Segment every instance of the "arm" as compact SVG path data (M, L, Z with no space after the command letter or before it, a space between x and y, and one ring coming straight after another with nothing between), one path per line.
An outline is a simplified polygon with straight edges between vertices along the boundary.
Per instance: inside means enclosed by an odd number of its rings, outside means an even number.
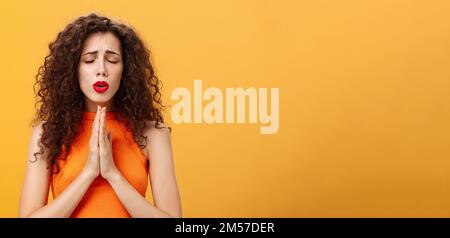
M150 156L150 180L152 183L152 189L155 206L148 202L146 198L139 193L118 171L108 181L123 204L132 217L181 217L181 203L176 181L170 136L170 132L167 128L161 129L151 128L148 134L149 142L147 148Z
M42 122L33 128L28 149L28 158L26 168L26 172L21 193L19 213L19 217L69 217L82 198L95 177L91 176L87 173L83 172L55 199L48 205L47 202L50 180L50 174L47 168L47 160L40 155L37 155L37 160L35 160L34 153L38 152L39 150L38 142L40 139L42 131Z

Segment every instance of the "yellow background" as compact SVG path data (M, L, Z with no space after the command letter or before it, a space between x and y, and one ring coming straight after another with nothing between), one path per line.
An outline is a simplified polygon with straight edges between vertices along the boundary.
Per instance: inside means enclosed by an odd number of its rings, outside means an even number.
M94 1L79 1L72 3L57 1L12 1L2 4L0 19L1 115L0 134L0 217L16 217L21 185L23 179L30 128L29 124L34 112L34 96L32 88L34 77L48 50L48 45L66 25L80 15L96 12L132 24L153 51L157 72L164 84L165 103L174 105L169 95L177 86L192 89L195 78L203 80L203 88L217 87L223 90L227 87L280 87L280 130L274 135L259 135L259 124L175 124L166 119L173 129L173 141L176 170L182 199L183 215L187 217L450 217L450 107L450 1L387 0L383 1L241 1L202 1Z

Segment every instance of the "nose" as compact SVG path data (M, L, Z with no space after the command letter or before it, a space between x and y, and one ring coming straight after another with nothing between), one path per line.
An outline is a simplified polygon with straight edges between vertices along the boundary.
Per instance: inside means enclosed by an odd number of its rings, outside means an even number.
M99 65L98 70L96 76L98 77L102 76L103 77L107 77L108 75L106 68L104 66L104 62L100 61L102 62L99 62Z

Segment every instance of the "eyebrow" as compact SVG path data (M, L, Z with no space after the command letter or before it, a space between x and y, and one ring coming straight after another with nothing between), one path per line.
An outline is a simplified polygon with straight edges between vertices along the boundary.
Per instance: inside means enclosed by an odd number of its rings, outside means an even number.
M106 50L106 53L113 54L120 56L120 54L115 52L115 51L110 50ZM99 52L97 51L89 51L91 52L87 52L81 55L82 56L89 54L96 54Z

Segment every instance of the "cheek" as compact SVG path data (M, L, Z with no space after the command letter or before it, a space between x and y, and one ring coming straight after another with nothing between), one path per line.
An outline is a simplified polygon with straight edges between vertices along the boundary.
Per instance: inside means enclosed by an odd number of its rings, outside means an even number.
M88 79L90 74L90 71L88 67L84 66L80 66L78 70L78 76L80 84L81 86L81 84L86 82L86 79Z
M114 88L118 88L119 87L122 76L123 70L123 66L117 66L119 67L114 67L111 71L110 80L111 78L111 83L112 83Z
M94 78L90 75L92 75L91 71L93 71L88 67L84 66L80 66L78 70L78 82L80 87L82 91L86 94L88 93L92 83L90 80L90 79Z

